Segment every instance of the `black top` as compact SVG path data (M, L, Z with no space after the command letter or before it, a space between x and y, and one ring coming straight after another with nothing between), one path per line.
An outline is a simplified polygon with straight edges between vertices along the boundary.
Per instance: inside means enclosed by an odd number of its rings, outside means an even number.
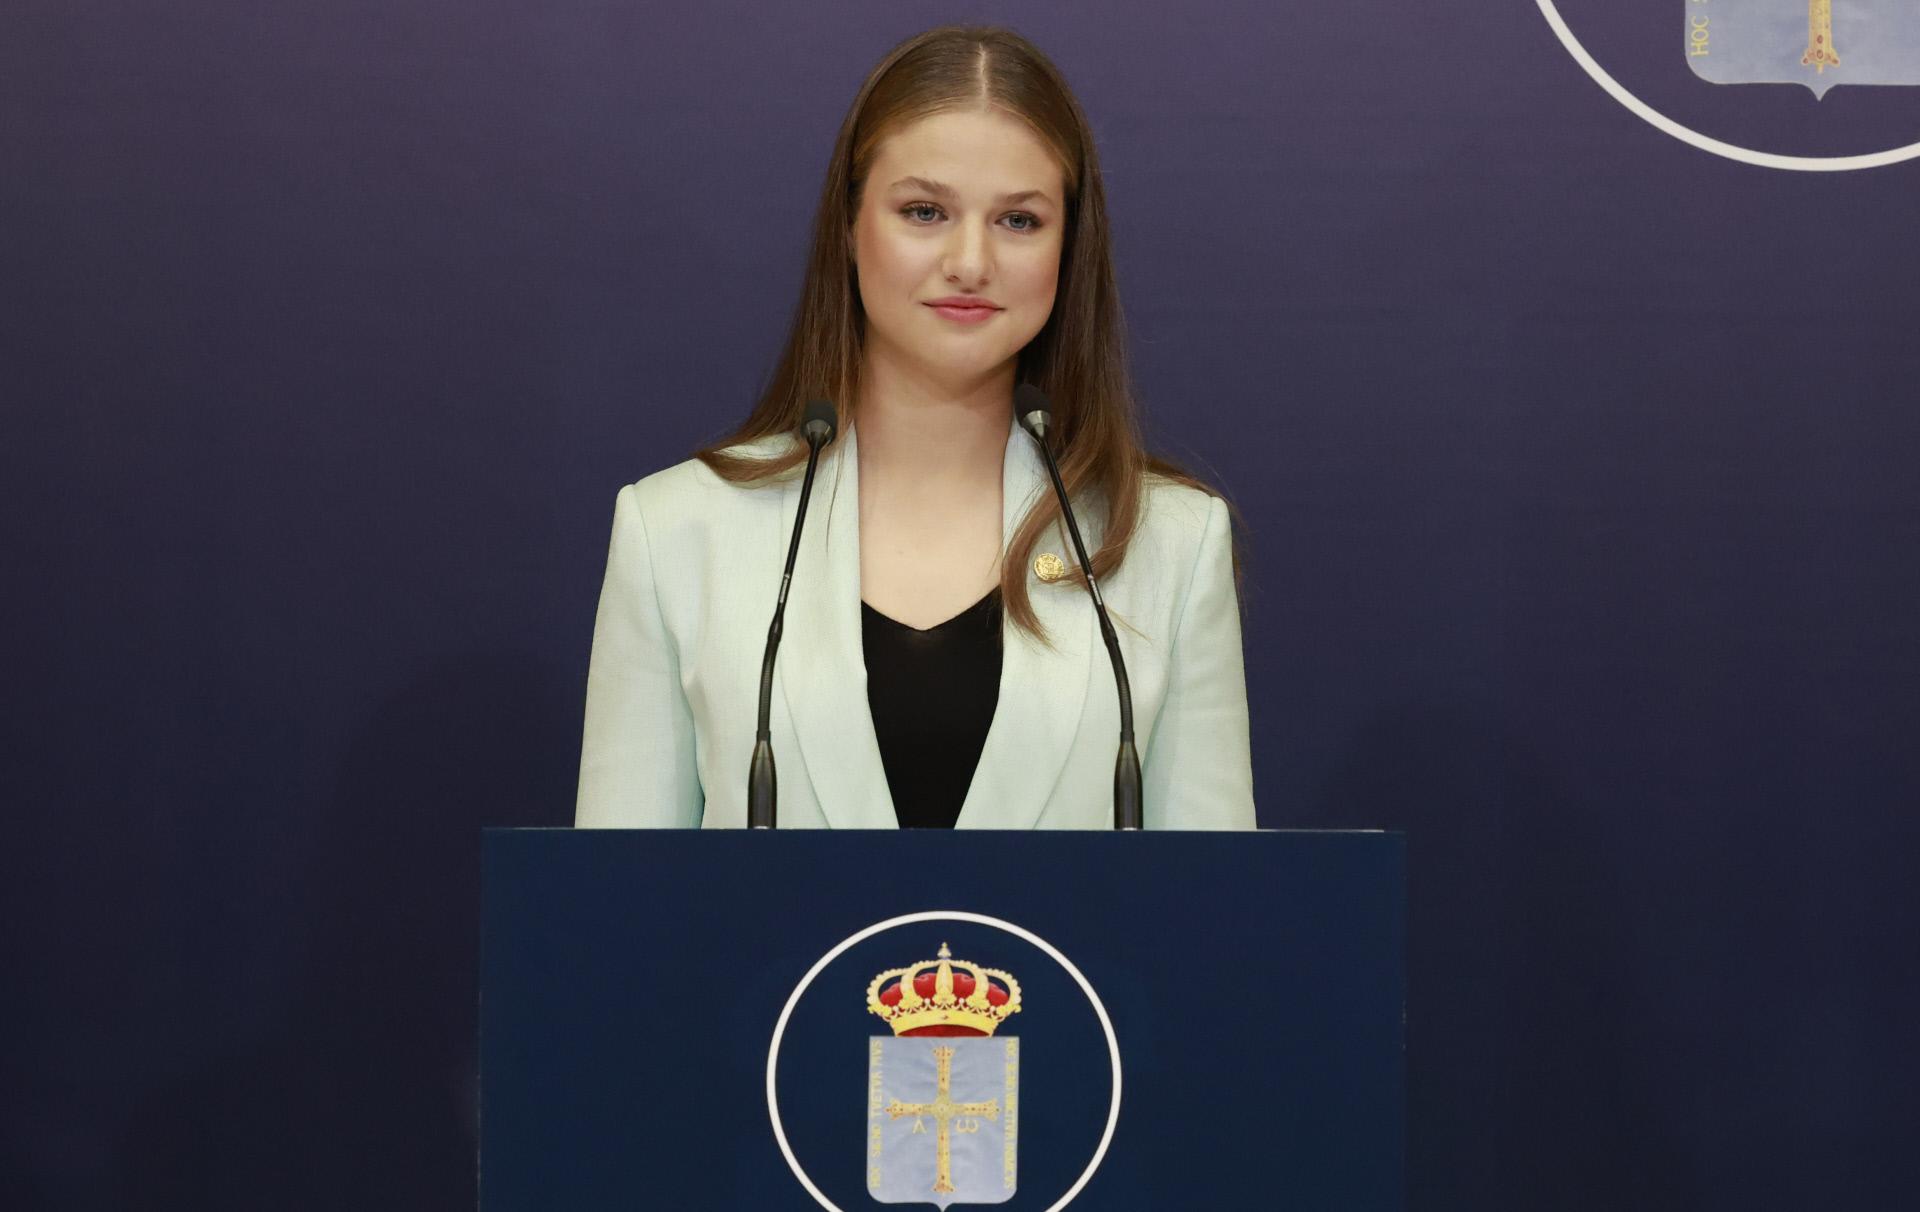
M971 608L925 631L896 621L862 602L863 642L871 712L887 779L900 824L907 828L953 828L967 793L996 708L1002 661L1000 592L997 586Z

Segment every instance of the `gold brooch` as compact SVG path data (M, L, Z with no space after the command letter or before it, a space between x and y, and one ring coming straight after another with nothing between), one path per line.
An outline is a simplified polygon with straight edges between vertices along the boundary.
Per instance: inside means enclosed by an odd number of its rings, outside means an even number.
M1035 558L1033 566L1035 574L1044 582L1051 583L1058 581L1066 575L1067 569L1065 562L1055 553L1042 553Z

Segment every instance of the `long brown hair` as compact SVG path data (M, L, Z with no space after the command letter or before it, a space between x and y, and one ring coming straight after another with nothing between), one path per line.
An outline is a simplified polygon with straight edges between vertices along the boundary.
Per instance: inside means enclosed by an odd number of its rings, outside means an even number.
M1115 283L1103 186L1089 123L1059 71L1037 47L1010 29L949 25L914 36L887 53L864 82L839 130L819 204L803 289L781 360L757 406L739 429L694 454L722 478L741 484L772 477L806 460L804 442L769 460L727 452L728 447L796 429L808 400L821 395L836 402L843 426L859 388L865 322L846 240L878 145L893 130L939 111L991 107L1023 120L1051 148L1065 172L1066 220L1054 309L1044 327L1018 355L1015 381L1033 383L1049 396L1055 411L1050 436L1070 497L1097 496L1107 515L1100 548L1092 557L1095 577L1105 578L1121 565L1140 517L1143 478L1150 473L1221 497L1222 493L1143 447L1126 358L1124 324ZM1002 576L1002 604L1008 618L1043 642L1049 642L1028 598L1026 568L1041 536L1060 515L1056 496L1044 493L1008 543ZM1070 579L1085 582L1076 566Z

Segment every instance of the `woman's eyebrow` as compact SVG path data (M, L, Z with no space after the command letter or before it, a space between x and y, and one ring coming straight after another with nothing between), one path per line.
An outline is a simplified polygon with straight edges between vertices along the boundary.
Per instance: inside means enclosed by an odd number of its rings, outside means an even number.
M957 196L956 190L947 185L916 176L909 176L894 182L889 188L894 189L904 186L909 186L935 196L951 199ZM1032 198L1038 198L1049 202L1053 201L1041 190L1026 190L1005 195L999 200L1003 204L1013 204Z

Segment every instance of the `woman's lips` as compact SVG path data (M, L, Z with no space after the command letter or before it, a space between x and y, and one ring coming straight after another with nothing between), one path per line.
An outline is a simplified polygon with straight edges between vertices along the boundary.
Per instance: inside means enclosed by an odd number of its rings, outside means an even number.
M964 306L928 304L937 313L948 320L962 324L978 324L986 322L999 312L999 308L988 306Z

